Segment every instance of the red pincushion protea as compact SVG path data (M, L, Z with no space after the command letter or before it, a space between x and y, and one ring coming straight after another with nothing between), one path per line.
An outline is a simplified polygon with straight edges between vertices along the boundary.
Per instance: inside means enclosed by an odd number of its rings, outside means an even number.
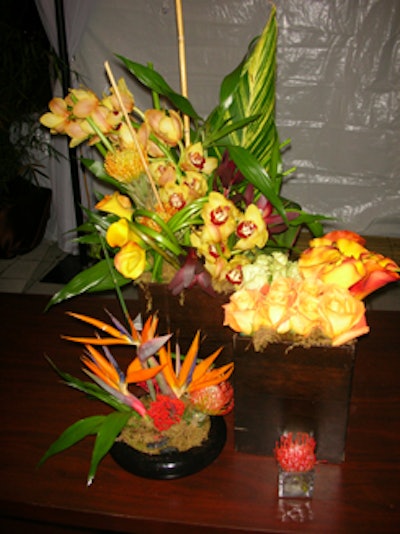
M202 412L208 415L225 415L233 409L234 399L234 393L232 385L227 380L219 384L209 386L195 391L190 394L190 399L193 405Z
M152 401L147 413L153 419L154 425L160 432L168 429L174 424L178 423L181 419L185 409L184 401L163 395L158 394L155 401Z
M315 439L306 433L297 433L294 439L292 433L289 433L280 437L280 441L276 443L274 451L275 456L280 466L284 471L297 472L301 472L310 471L314 466L316 462L315 450L316 444Z

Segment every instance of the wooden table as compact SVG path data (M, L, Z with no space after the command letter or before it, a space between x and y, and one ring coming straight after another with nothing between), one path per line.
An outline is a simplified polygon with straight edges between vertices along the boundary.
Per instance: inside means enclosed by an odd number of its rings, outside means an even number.
M277 499L277 468L274 459L235 452L233 444L233 417L228 417L228 441L221 456L203 471L190 477L171 481L155 481L138 478L121 470L108 455L100 465L94 484L89 488L85 484L92 444L90 438L50 460L37 470L36 464L49 445L69 424L85 416L104 412L103 406L62 385L43 357L47 354L64 370L73 374L80 373L80 346L60 340L60 334L88 334L87 327L65 316L66 309L104 317L102 308L106 307L118 314L118 306L114 300L95 297L81 297L42 313L48 297L4 294L0 296L1 341L0 404L1 415L0 460L1 487L0 494L2 532L58 533L75 532L195 533L200 532L316 532L321 533L400 532L400 312L371 312L368 317L372 333L359 341L353 386L346 461L340 465L318 464L314 498L310 501L290 501ZM130 359L126 352L121 358Z

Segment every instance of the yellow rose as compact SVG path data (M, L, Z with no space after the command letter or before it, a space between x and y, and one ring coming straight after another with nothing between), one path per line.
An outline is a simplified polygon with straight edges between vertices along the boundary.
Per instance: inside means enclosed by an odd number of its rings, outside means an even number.
M253 332L254 317L259 297L259 292L255 290L239 290L232 294L228 304L223 305L224 311L224 326L228 326L237 332L241 332L246 335L251 335Z
M128 242L114 257L114 264L116 269L126 278L137 279L144 271L146 264L146 255L144 250L136 243L132 242Z
M126 218L130 220L132 216L133 212L131 201L128 197L117 192L115 192L111 195L105 195L102 200L97 203L95 207L99 210L110 213Z

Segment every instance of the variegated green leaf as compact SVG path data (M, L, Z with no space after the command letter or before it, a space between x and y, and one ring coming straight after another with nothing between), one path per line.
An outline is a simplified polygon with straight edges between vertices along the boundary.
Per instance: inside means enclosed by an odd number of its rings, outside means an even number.
M221 106L226 108L223 116L225 121L238 121L246 117L259 116L259 118L244 128L235 130L228 135L228 144L239 145L250 150L257 158L262 166L268 170L272 152L278 141L278 136L275 124L275 64L277 33L277 27L274 7L272 7L268 22L262 34L243 63L240 69L237 69L224 80L221 91Z

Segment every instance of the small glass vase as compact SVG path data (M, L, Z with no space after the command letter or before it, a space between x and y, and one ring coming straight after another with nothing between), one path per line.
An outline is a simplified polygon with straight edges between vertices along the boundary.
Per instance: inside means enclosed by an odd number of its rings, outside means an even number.
M278 496L281 498L313 498L315 471L314 469L302 472L297 472L285 471L279 468L278 483Z

